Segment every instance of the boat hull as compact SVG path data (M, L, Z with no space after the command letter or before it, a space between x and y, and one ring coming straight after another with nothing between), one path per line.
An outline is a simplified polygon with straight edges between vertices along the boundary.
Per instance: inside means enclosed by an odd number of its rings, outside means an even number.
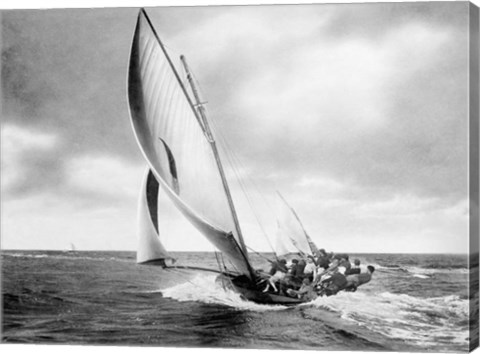
M290 306L294 306L309 301L268 292L263 292L257 285L253 283L246 276L237 276L229 274L222 274L217 277L216 282L222 285L222 287L233 290L240 294L246 300L261 304L281 305Z

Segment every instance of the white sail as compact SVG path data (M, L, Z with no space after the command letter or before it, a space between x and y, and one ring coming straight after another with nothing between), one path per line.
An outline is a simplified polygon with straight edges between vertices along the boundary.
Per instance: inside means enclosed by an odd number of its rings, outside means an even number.
M74 244L72 243L70 243L69 246L64 249L63 252L75 252L76 250L76 248Z
M203 126L193 106L163 45L160 41L145 13L142 9L139 14L131 51L128 79L128 97L133 128L140 147L155 177L175 205L192 224L206 236L209 241L219 249L239 272L250 276L251 271L243 241L237 231L211 144L207 138Z
M275 247L275 251L278 256L286 255L292 253L299 253L306 256L308 255L312 255L317 251L315 245L306 232L296 213L287 203L280 193L278 193L279 198L278 209L277 234Z
M137 249L137 263L157 263L164 264L165 259L174 259L164 247L160 241L158 217L158 202L159 184L156 180L152 172L147 168L142 185L139 201L137 237L138 244Z

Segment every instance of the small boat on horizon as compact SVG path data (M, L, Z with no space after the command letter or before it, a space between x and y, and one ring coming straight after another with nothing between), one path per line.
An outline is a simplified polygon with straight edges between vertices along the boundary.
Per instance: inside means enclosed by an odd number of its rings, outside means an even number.
M76 245L75 247L74 243L70 243L68 247L63 251L66 252L75 252L76 250Z

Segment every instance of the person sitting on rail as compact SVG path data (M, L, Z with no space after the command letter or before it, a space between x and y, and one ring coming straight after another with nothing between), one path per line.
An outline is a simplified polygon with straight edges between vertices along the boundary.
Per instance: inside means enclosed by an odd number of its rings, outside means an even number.
M345 291L351 292L355 292L359 286L367 283L372 279L372 275L375 270L374 266L369 265L368 267L367 265L367 271L366 273L362 273L351 275L346 276L347 283L345 287Z
M359 259L355 259L354 261L354 265L349 269L346 270L345 274L346 276L356 274L360 274L361 272L360 264L360 260Z
M287 267L286 265L287 263L285 259L280 259L272 263L271 268L269 272L270 275L274 275L279 269L286 273L287 271Z
M317 298L317 295L315 291L312 283L309 278L304 278L306 279L303 279L302 285L299 290L288 289L287 294L292 297L298 297L299 299L311 301Z
M295 258L290 261L290 264L287 264L288 272L288 274L292 274L291 275L295 274L295 273L297 269L298 263L298 259Z
M329 296L337 294L340 291L346 288L347 284L347 280L344 274L345 270L344 267L338 267L337 271L327 277L321 281L317 287L319 288L319 295L324 295Z
M298 263L295 269L295 273L293 274L295 278L300 280L301 281L303 280L304 276L304 270L306 266L306 264L305 260L301 259Z
M330 264L330 258L325 249L320 249L317 254L316 260L315 262L317 266L317 267L325 269L329 269L328 268Z
M302 278L297 276L297 269L299 266L299 261L296 259L292 259L291 264L291 265L284 280L286 286L290 288L296 289L300 288L300 287L302 283Z
M263 292L267 292L270 288L271 287L273 288L275 292L279 292L276 286L276 283L284 279L286 275L287 271L286 264L286 260L282 259L272 264L272 268L270 271L270 276L267 280L267 285Z
M316 278L317 274L317 269L315 264L314 259L312 256L308 256L306 260L306 265L303 272L304 274L304 278L309 278L311 282L312 281Z
M328 268L327 269L323 269L323 271L319 271L317 275L314 280L314 284L316 284L327 278L327 276L332 274L336 272L341 263L343 258L339 258L336 254L331 257L331 262Z
M338 267L345 267L346 271L350 270L351 268L351 264L349 260L349 255L344 253L340 253L342 254L338 254L334 255L334 259L338 259L339 261Z
M348 271L350 270L352 266L348 258L344 258L340 260L339 267L343 267Z

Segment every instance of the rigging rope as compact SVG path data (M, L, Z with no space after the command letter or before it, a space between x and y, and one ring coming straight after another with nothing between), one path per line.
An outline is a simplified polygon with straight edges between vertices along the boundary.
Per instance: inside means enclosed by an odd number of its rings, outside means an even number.
M213 120L211 120L214 128L215 133L220 139L220 143L222 146L228 161L235 175L237 181L242 190L243 193L260 229L268 243L272 251L275 252L275 250L265 229L259 217L258 207L257 209L254 203L250 192L249 192L246 184L240 176L239 169L237 166L241 166L242 165L239 158L236 155L234 151L230 146L227 141L225 137L218 128L216 122ZM245 177L249 181L251 185L255 187L257 194L264 198L263 194L259 190L258 186L254 183L252 179ZM267 203L267 209L271 210L270 209Z
M218 267L222 272L222 265L223 267L223 271L228 271L228 270L225 264L222 253L215 251L215 255Z
M259 217L259 213L253 201L246 184L240 176L239 167L243 167L240 159L236 154L234 148L233 150L225 137L221 132L221 129L218 129L217 121L210 119L212 129L216 136L220 138L219 142L230 166L243 193L260 229L267 241L271 250L275 253L275 250L267 233ZM267 207L268 210L272 210L265 197L260 191L260 189L251 178L246 177L245 179L248 180ZM193 73L191 73L192 77L195 81L198 89L201 93L202 89L201 86Z
M269 262L273 263L275 261L273 261L267 257L263 255L257 251L248 246L246 246L249 250L256 254L260 257L268 261ZM276 254L274 253L276 259L278 262L278 258Z

